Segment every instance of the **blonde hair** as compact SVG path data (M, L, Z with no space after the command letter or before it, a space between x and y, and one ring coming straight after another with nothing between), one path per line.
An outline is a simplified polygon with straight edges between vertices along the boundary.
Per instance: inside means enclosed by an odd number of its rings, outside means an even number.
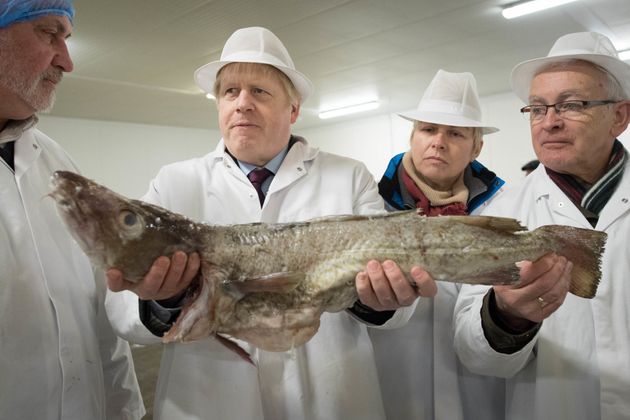
M291 81L283 72L271 65L259 63L241 62L236 62L225 65L217 74L213 89L213 93L215 98L219 99L219 94L221 86L221 77L224 71L231 73L241 73L247 75L257 74L266 77L274 77L279 80L285 92L289 98L292 104L299 104L301 101L301 96Z

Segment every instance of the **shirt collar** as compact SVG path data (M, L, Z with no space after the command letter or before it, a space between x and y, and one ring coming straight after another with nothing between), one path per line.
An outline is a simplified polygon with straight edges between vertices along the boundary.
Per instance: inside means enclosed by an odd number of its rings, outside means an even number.
M270 171L275 175L278 171L283 161L287 154L289 149L288 143L279 153L263 167L266 168ZM248 174L253 170L259 166L254 165L238 160L237 160L239 166L246 176Z
M2 131L0 131L0 144L1 144L17 140L21 136L23 132L32 127L36 124L38 120L37 116L34 115L24 120L13 120L9 121Z

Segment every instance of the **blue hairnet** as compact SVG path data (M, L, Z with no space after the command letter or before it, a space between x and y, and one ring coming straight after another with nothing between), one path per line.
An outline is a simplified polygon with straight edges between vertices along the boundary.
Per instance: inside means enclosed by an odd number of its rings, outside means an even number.
M72 4L72 0L0 0L0 28L6 27L14 23L35 19L42 16L51 14L55 15L66 16L72 24L74 13L74 9Z

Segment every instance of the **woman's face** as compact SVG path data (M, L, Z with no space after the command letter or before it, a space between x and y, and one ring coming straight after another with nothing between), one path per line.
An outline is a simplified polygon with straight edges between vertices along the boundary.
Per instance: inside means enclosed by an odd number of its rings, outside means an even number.
M432 188L442 191L450 190L452 186L464 171L468 164L477 157L481 149L482 141L475 147L474 140L474 129L469 127L459 127L421 122L416 122L411 137L411 155L416 170Z

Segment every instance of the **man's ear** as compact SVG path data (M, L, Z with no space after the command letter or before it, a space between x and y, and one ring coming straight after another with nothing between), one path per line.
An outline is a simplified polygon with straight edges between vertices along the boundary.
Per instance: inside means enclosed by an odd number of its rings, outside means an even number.
M300 109L300 104L298 103L296 104L291 104L291 124L295 123L299 115Z
M626 100L615 104L614 117L613 125L611 127L610 132L613 137L616 138L625 131L628 126L630 122L630 100Z

